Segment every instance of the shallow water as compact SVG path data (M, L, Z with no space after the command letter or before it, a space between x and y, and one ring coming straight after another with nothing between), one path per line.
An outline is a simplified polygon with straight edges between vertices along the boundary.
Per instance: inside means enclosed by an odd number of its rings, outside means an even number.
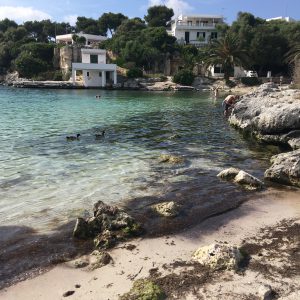
M232 206L225 206L239 190L216 179L217 172L226 167L231 166L239 167L253 174L261 177L271 154L277 152L276 148L259 145L252 141L245 140L237 131L229 127L222 114L221 99L214 101L209 94L184 92L158 93L115 91L75 90L37 90L0 87L0 103L1 107L0 120L0 161L1 165L0 182L0 226L9 226L13 228L27 226L32 228L40 234L48 233L78 216L87 214L96 201L101 200L107 203L132 203L139 209L145 204L143 199L162 199L176 197L186 204L189 209L201 202L200 212L209 204L219 205L222 201L222 209L226 210ZM163 153L170 153L185 157L185 164L172 166L159 163L159 156ZM71 142L66 141L66 135L75 135L81 133L80 140ZM104 139L95 140L95 132L107 131ZM187 202L187 193L193 197L193 201ZM101 93L101 99L94 98L97 93Z

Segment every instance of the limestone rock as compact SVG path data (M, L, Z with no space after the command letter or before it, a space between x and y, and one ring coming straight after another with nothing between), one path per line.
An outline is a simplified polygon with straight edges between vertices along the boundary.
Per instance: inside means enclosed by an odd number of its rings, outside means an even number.
M300 92L296 90L290 90L280 91L275 84L264 84L252 93L243 96L241 101L236 104L229 119L230 123L244 130L251 132L257 132L264 135L274 135L283 134L289 131L300 129Z
M226 169L220 172L217 176L223 179L228 180L233 180L240 171L239 169L231 167L231 168Z
M292 185L300 187L300 149L293 151L276 155L271 158L271 162L272 164L270 168L266 170L265 174L265 178L271 181L277 182L283 184Z
M100 251L96 250L92 252L92 257L93 255L94 260L91 264L91 268L92 270L100 268L108 264L112 261L112 257L106 252L104 251Z
M166 299L166 295L165 294L160 287L151 281L146 279L139 279L134 282L133 286L129 292L125 294L120 297L120 300L161 300Z
M272 289L271 286L267 285L261 285L258 290L258 295L261 300L269 300L273 299L273 294L274 294Z
M234 182L240 185L249 190L253 190L262 189L264 184L263 183L263 182L246 172L241 170L236 176L234 179Z
M243 257L239 249L235 246L230 245L226 244L215 243L208 246L201 247L193 254L193 259L204 265L209 267L214 270L222 269L233 270L237 270L241 261L242 261Z
M79 260L81 259L77 260L74 262L74 267L77 268L83 268L89 265L89 262L88 262L84 260Z
M184 162L184 158L178 156L167 154L162 154L159 159L161 161L159 162L168 163L175 164L179 164Z
M165 202L153 205L152 207L156 212L162 216L167 217L174 217L178 215L178 205L173 201L169 202Z

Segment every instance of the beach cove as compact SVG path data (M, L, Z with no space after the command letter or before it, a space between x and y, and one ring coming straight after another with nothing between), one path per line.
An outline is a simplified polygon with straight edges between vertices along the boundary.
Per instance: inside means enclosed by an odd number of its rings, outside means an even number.
M248 200L259 198L259 192L246 192L238 187L219 180L216 176L223 169L233 166L245 170L261 179L271 156L281 151L280 147L261 144L252 139L246 139L238 132L229 126L222 113L221 99L214 100L209 93L181 92L152 93L117 91L101 91L101 99L95 99L96 92L91 90L20 90L4 87L0 89L3 113L0 126L3 137L1 145L1 159L5 171L1 177L1 229L6 260L1 276L3 287L26 277L25 273L62 261L87 250L74 245L70 235L76 217L88 215L94 203L100 200L108 204L116 204L129 210L136 218L144 222L148 237L169 235L197 225L209 217L232 210ZM180 216L170 220L164 220L149 211L150 205L173 200L182 207ZM52 244L48 251L42 246L31 253L43 253L32 264L27 261L31 257L25 252L38 242ZM183 159L180 164L165 164L160 161L161 154L173 154ZM80 139L72 142L66 141L66 136L81 133ZM273 187L276 200L282 197L279 187ZM106 130L105 138L98 140L94 134ZM297 211L286 217L297 218ZM270 225L281 219L271 218Z

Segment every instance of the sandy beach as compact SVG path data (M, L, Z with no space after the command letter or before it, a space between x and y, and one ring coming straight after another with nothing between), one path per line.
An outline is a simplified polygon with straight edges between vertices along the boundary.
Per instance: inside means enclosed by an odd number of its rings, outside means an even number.
M99 269L91 271L89 265L78 270L74 266L74 261L64 263L37 277L17 284L1 291L0 298L4 300L67 299L62 295L68 291L75 291L68 299L118 299L120 295L129 291L135 279L149 277L149 273L160 278L176 274L180 277L191 269L186 265L191 259L192 254L198 247L217 242L226 242L239 246L262 234L261 229L270 228L276 229L280 221L287 220L300 221L300 202L299 191L287 189L282 191L270 189L261 193L259 198L244 203L238 208L215 217L210 218L199 225L178 234L149 239L140 238L120 245L109 252L114 262ZM299 299L299 269L293 277L288 273L284 279L281 275L267 276L267 272L260 272L246 268L244 272L238 274L231 271L222 272L214 275L203 283L196 286L197 290L195 295L195 286L173 286L174 295L169 299L222 299L256 299L260 287L268 283L281 299ZM287 235L287 245L278 244L278 253L284 252L293 244ZM91 262L91 256L85 256L76 260ZM269 264L278 264L275 259L270 258ZM298 247L295 251L299 251L299 240L294 242Z

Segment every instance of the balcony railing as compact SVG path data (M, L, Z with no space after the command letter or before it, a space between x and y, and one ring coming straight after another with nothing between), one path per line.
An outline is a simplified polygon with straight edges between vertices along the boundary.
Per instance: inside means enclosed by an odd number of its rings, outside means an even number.
M214 28L217 26L215 25L220 23L205 23L200 22L198 25L198 23L194 24L192 24L185 22L177 22L176 25L177 28L188 28L193 29L210 28Z

